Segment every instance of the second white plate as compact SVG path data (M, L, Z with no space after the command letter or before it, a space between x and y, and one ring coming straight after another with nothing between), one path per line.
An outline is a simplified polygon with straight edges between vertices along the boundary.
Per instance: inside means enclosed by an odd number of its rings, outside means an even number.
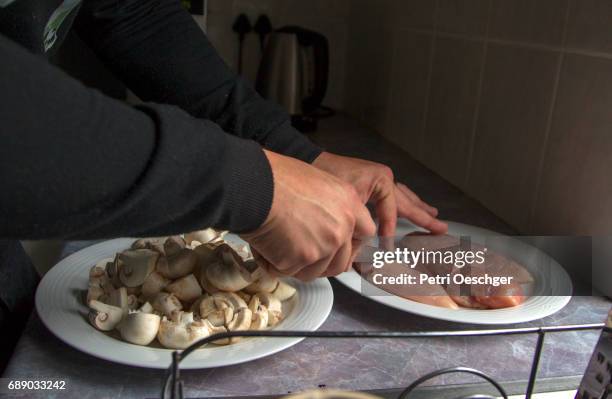
M371 299L382 304L407 312L431 318L456 322L488 325L521 323L536 320L553 314L562 309L571 300L572 284L567 273L555 260L536 248L515 239L508 238L503 240L505 252L528 269L535 278L537 291L546 294L529 296L523 304L516 307L491 310L478 310L462 308L458 309L450 309L424 304L389 294L381 295L366 295ZM474 242L483 242L496 236L504 238L500 234L484 229L459 223L449 222L449 234L456 236L470 236ZM375 286L365 280L355 271L351 270L336 277L338 281L353 290L363 295L364 287L370 292L378 290ZM400 219L396 235L400 236L419 230L409 223ZM544 272L538 268L543 264L548 269Z
M87 288L89 268L100 259L111 257L116 253L129 247L134 239L115 239L88 247L62 260L46 274L39 285L36 295L36 308L43 323L61 340L81 351L103 359L128 365L151 368L167 368L171 360L171 350L159 348L138 346L111 337L93 328L87 321L87 308L83 302L83 291ZM304 338L249 338L235 344L226 346L210 346L195 351L181 363L181 368L193 369L224 366L241 363L271 355L299 343ZM287 303L287 317L274 329L314 331L319 328L329 315L333 304L333 292L328 279L319 279L309 283L304 283L291 278L290 283L297 289L297 295ZM231 241L239 241L239 237L228 235L227 239Z

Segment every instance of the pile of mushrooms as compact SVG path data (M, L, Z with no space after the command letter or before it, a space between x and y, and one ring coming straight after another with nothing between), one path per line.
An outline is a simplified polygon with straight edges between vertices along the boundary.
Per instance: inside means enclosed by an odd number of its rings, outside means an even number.
M223 240L225 232L207 229L179 236L136 240L129 249L119 253L113 258L103 259L90 269L86 302L90 310L89 321L96 329L106 332L116 331L122 340L139 345L151 345L155 340L164 347L174 349L184 349L198 340L217 333L229 331L261 330L276 326L283 318L282 303L295 296L295 288L283 281L270 275L255 262L248 246L238 246ZM221 345L239 342L239 337L214 342Z

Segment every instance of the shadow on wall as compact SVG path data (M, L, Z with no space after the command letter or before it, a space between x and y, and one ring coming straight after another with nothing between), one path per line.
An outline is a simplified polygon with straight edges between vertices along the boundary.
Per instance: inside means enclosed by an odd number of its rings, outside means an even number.
M351 114L389 139L446 179L480 202L521 232L529 234L609 235L612 230L612 188L608 172L612 159L612 52L611 35L612 3L608 1L548 0L539 1L463 0L351 0L349 14L349 37L346 65L346 107Z

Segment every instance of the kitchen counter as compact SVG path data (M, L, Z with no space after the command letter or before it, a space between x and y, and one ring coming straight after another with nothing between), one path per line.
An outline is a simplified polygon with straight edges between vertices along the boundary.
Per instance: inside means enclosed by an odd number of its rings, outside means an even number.
M185 397L277 395L323 386L355 390L378 390L382 394L391 394L428 372L445 367L461 365L476 368L495 377L511 391L521 392L527 379L536 336L510 336L481 338L452 338L409 340L334 340L308 339L276 355L239 365L214 369L184 371ZM137 398L158 396L163 372L118 365L94 358L73 349L53 336L33 314L3 377L10 379L44 379L55 378L67 380L67 390L57 393L44 392L40 397L97 398ZM343 117L335 117L321 122L321 129L311 137L330 151L385 162L394 169L398 180L406 183L428 201L439 207L443 218L484 227L512 235L512 229L474 201L374 133ZM363 297L332 281L335 299L331 314L320 330L394 330L398 331L459 330L482 328L478 326L437 321L394 310ZM538 390L574 388L584 370L598 336L594 331L548 334L540 366ZM611 303L602 297L574 297L564 309L553 316L520 326L556 325L603 322ZM436 386L474 383L474 379L459 374L433 380L433 390ZM92 243L74 242L66 246L64 256ZM445 397L441 391L432 397ZM23 397L33 397L31 392Z

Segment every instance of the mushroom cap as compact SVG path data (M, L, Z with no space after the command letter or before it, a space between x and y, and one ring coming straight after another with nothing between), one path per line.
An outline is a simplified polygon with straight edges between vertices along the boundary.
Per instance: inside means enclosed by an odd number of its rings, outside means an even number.
M123 339L128 342L138 345L149 345L155 338L160 327L161 317L155 314L138 311L129 313L118 326L118 329Z
M295 295L296 291L296 289L292 286L285 282L281 280L280 279L278 285L274 291L272 291L272 295L279 299L282 302L287 300L291 298Z
M156 270L163 276L173 280L191 274L196 266L197 260L196 254L191 250L187 248L183 248L172 256L159 258Z
M169 284L171 283L171 280L164 277L159 273L154 271L146 277L141 288L141 293L144 299L152 299L160 292Z
M209 265L206 269L206 278L214 287L222 291L233 292L243 289L253 282L251 275L246 268L236 262L228 264L219 261Z
M156 264L160 254L150 249L137 249L135 250L128 250L119 254L119 259L121 260L122 264L119 271L119 279L126 287L136 287L143 284L145 280L155 269Z
M244 288L244 291L250 294L254 294L260 292L273 292L277 287L279 283L279 279L275 277L264 271L263 271L260 278L248 286Z
M103 331L111 331L120 323L124 315L123 310L120 308L112 305L106 304L96 300L93 300L89 302L90 311L88 315L91 324L97 329Z
M175 295L170 293L161 292L156 295L151 303L154 309L167 316L169 316L175 311L180 311L183 307L179 299Z
M184 349L197 341L210 335L210 324L203 320L194 321L192 312L175 312L170 319L164 317L161 322L157 336L158 340L164 347L174 349Z
M186 247L186 243L184 239L180 236L169 236L164 243L164 251L167 256L171 256L177 253L182 249Z
M152 305L148 302L146 302L140 307L139 311L143 313L153 313L154 309Z
M190 274L177 280L170 284L166 287L166 291L172 293L180 300L184 302L190 303L198 298L202 295L202 290L196 278L193 274Z
M208 281L208 279L206 275L206 269L208 268L208 264L203 264L200 266L198 278L199 276L199 282L204 291L208 293L209 294L213 294L221 291L218 289Z
M200 245L193 250L197 257L197 262L200 267L204 267L213 262L217 260L217 254L216 250L217 246L208 243Z
M149 249L159 253L161 255L165 255L163 242L164 244L165 237L158 237L156 238L145 238L137 240L133 242L131 248L134 249Z

